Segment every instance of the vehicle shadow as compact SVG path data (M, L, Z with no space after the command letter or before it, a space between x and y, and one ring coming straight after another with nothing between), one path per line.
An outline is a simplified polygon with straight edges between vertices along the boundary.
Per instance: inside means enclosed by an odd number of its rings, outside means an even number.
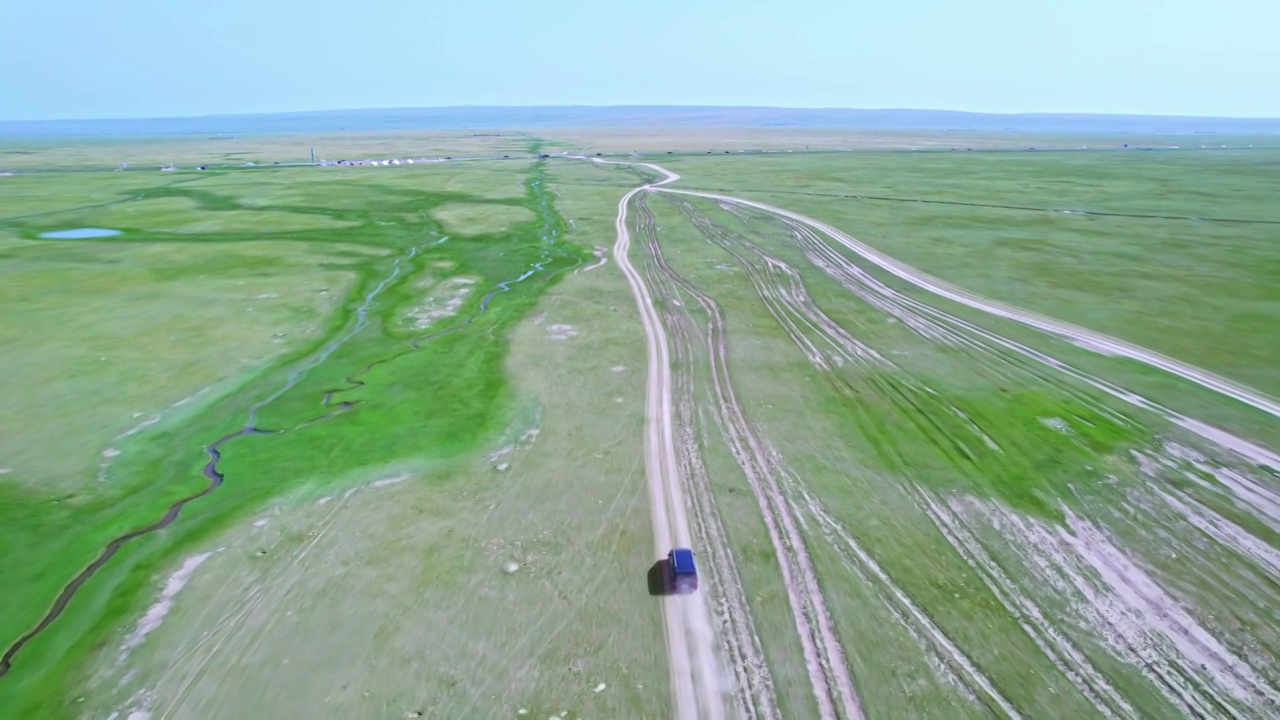
M649 568L647 576L648 586L650 596L663 596L671 594L672 590L669 583L670 572L668 559L664 558L657 561Z

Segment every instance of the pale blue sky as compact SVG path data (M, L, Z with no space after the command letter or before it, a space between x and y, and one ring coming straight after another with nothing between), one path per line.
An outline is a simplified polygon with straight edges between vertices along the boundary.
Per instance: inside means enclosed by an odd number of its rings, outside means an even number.
M1272 0L845 0L652 0L626 3L605 0L0 0L0 25L6 29L0 72L0 119L140 117L351 108L461 105L670 104L946 109L997 112L1060 112L1280 116L1280 4Z

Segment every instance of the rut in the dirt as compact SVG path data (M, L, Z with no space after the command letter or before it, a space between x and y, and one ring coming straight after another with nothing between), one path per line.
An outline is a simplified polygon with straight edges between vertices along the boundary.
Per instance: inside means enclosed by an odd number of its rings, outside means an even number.
M976 702L987 706L999 716L1015 718L1020 716L1017 710L995 685L898 585L843 526L786 466L779 452L769 451L774 474L780 477L784 507L798 509L810 515L824 537L854 572L875 590L890 612L936 661L934 665L955 685ZM675 203L709 241L727 252L752 279L758 294L767 307L774 295L769 277L800 285L791 297L810 297L797 273L784 262L766 252L748 239L717 224L689 203L674 198ZM849 357L857 363L818 365L822 376L837 394L857 395L850 373L857 373L859 369L893 367L881 356L869 348ZM851 336L849 332L823 313L788 334L799 349L812 359L808 349L824 341L834 348L842 345L822 338ZM858 384L864 386L861 392L879 390L889 404L909 408L914 414L922 403L935 404L934 394L918 387L908 396L905 388L886 384L875 375L857 374ZM793 306L809 312L822 313L814 304L800 302ZM807 331L819 336L805 342L802 335ZM946 439L942 445L954 444L954 440Z
M819 711L823 718L862 718L862 709L841 646L837 637L810 559L790 508L779 489L776 477L758 439L745 419L729 379L724 321L717 304L690 284L667 265L654 231L652 215L646 204L643 212L649 231L645 233L654 267L667 281L697 301L708 316L708 349L715 395L716 414L724 439L743 470L752 488L779 560Z
M1062 339L1089 351L1125 357L1177 376L1207 389L1251 406L1276 418L1280 418L1280 401L1239 383L1200 368L1117 338L975 294L920 271L885 254L830 225L791 211L748 200L710 193L663 188L664 192L704 197L717 201L746 206L789 222L800 224L829 237L842 247L880 269L940 298L956 302L987 314L1009 320Z
M1015 534L1014 547L1044 549L1017 561L1060 597L1079 597L1080 623L1107 641L1114 656L1134 665L1171 704L1190 717L1270 717L1279 704L1277 690L1255 666L1266 667L1280 642L1269 631L1261 633L1272 652L1235 653L1216 638L1232 635L1231 625L1173 612L1176 602L1154 577L1143 572L1099 528L1074 519L1072 533L1056 539L1004 510L958 513L919 488L912 495L943 536L1018 620L1024 632L1103 718L1135 718L1143 715L1074 638L1071 627L1023 582L1013 580L974 529L974 523L994 522L1002 535ZM793 220L724 203L740 220L784 231L816 266L870 305L899 320L926 342L963 349L973 360L968 369L987 386L1039 387L1122 428L1141 429L1142 422L1101 402L1092 390L1161 416L1231 450L1244 449L1246 458L1269 458L1269 454L1233 437L1207 431L1204 426L1044 354L895 291L836 250L815 230ZM1228 593L1212 606L1218 616L1230 612L1237 622L1264 629L1265 589L1279 582L1280 553L1249 531L1164 481L1172 489L1143 500L1130 493L1127 514L1115 514L1114 503L1093 506L1091 512L1120 528L1144 527L1177 553L1182 576L1201 577L1204 589L1228 588L1255 600L1253 611ZM999 423L951 404L943 393L927 388L896 367L894 384L870 383L888 401L878 406L902 413L899 421L887 424L884 417L857 417L861 433L874 438L896 424L916 428L961 475L978 482L989 472L1023 474L1035 472L1027 462L1040 449L986 431ZM1247 471L1214 467L1203 457L1166 443L1171 450L1146 456L1145 465L1180 472L1201 492L1211 492L1275 529L1280 493ZM891 437L872 444L881 451L881 462L910 478L914 459L897 454ZM818 504L814 509L824 528L858 554L853 541ZM1205 540L1218 543L1241 560L1225 564L1207 559ZM824 372L837 392L853 393L838 369ZM1164 514L1135 522L1134 508L1162 507ZM1205 538L1190 544L1185 538L1199 530ZM719 233L743 246L750 241ZM917 422L913 416L931 416L930 422ZM860 391L869 390L863 377Z
M703 567L709 578L706 588L720 629L719 636L724 653L735 679L734 701L740 717L767 720L780 717L772 679L736 567L732 551L712 495L709 479L699 448L702 425L698 422L694 368L702 359L697 337L699 323L688 311L659 251L655 249L656 226L645 196L636 201L639 231L643 244L644 270L657 299L666 309L663 318L673 339L678 437L682 470L689 489L696 537L704 559Z

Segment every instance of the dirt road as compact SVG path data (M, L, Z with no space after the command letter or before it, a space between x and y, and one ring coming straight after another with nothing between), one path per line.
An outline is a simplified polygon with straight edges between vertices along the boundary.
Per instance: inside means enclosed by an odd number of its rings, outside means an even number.
M627 225L627 210L637 193L654 191L699 196L773 215L797 232L818 242L822 234L890 273L936 295L1020 323L1067 340L1093 352L1138 360L1279 417L1280 403L1249 388L1198 368L1115 338L969 293L887 256L831 226L803 215L765 204L723 195L665 187L680 177L654 164L612 163L644 166L664 176L662 180L631 190L618 205L616 257L633 290L644 323L649 346L646 458L653 508L655 551L660 557L671 544L687 544L690 536L673 433L671 357L667 335L654 303L654 291L627 257L631 239ZM710 706L721 716L725 709L716 688L716 643L708 628L706 606L671 598L664 608L675 705L678 718L702 717ZM811 661L810 673L823 717L859 717L858 699L852 683L841 677L842 649L833 636L806 632L808 625L799 620L826 615L792 598L802 640L808 637L806 658ZM862 361L873 359L842 333L827 334L827 323L807 312L803 294L783 292L773 286L790 287L784 276L767 283L761 299L784 301L774 314L782 323L795 313L839 358L793 334L801 349L811 349L814 363L824 367L829 360ZM1251 459L1275 465L1275 454L1092 378L1083 377L1061 363L1020 347L1027 354L1117 397L1156 412L1200 436ZM977 670L958 663L967 685L1002 709L1004 715L1016 718L1017 711ZM1128 705L1094 675L1080 675L1083 691L1122 716ZM964 657L943 638L940 652L946 657ZM758 474L745 467L750 477L766 478L767 461ZM783 266L775 259L760 272L772 272ZM940 637L936 630L921 623L928 637ZM805 577L805 562L794 566ZM755 457L744 449L738 457ZM929 308L930 314L944 314L940 309ZM1057 649L1071 657L1072 648ZM961 319L947 317L968 328Z
M636 194L679 179L678 175L653 165L642 165L664 175L663 180L631 190L619 202L616 223L617 238L613 253L633 292L645 331L648 350L646 413L645 461L651 501L655 559L664 557L672 546L691 546L692 539L675 448L673 424L671 362L667 336L647 285L631 263L628 254L631 239L627 225L628 205ZM725 713L716 643L704 594L663 597L663 612L675 715L678 720L721 720Z
M1080 347L1102 354L1129 358L1165 371L1280 418L1280 402L1252 389L1205 370L1110 336L973 294L898 261L821 221L787 210L762 203L724 195L695 191L667 189L666 191L702 197L747 206L804 224L827 235L854 252L885 270L919 287L937 295L985 312L1012 320L1067 340Z

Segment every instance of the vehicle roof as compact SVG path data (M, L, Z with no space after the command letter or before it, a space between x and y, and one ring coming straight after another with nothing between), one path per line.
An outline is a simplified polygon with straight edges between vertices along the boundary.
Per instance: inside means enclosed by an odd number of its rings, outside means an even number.
M678 573L692 573L696 572L696 568L694 560L694 555L691 549L687 548L674 548L670 554L670 558L673 572Z

